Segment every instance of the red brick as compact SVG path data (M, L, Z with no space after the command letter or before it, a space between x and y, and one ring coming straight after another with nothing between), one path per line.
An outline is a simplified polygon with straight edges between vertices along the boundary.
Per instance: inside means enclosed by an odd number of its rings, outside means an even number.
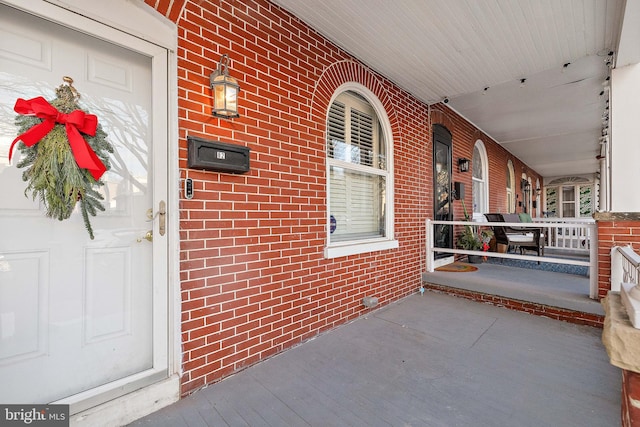
M472 156L474 142L480 138L488 149L490 176L490 210L505 211L506 163L512 160L518 177L524 168L534 181L541 177L475 127L441 104L429 107L369 69L291 15L267 0L242 1L144 0L178 25L178 159L181 179L187 175L187 135L200 136L250 148L251 170L245 174L230 174L188 169L189 177L193 178L197 195L192 200L180 199L180 268L185 360L198 344L197 359L183 368L182 393L187 393L336 326L365 313L360 302L363 295L379 295L381 307L416 291L424 265L424 219L433 216L432 136L430 126L438 122L448 127L453 136L453 159ZM397 249L333 259L324 259L327 202L325 145L326 115L329 100L337 88L348 81L360 83L377 96L389 115L393 136L395 175L395 233L400 245ZM241 117L227 121L210 117L211 101L207 78L222 52L231 56L230 73L242 86L239 100ZM466 205L471 207L471 174L455 170L451 179L467 185ZM234 345L220 353L215 345L233 338ZM462 219L461 203L454 203L455 219ZM258 332L264 341L256 343ZM611 225L616 231L622 224Z

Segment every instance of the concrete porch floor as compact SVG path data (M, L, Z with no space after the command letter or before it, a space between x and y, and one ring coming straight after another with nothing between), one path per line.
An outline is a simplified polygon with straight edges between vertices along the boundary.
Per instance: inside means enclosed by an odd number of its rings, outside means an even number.
M520 426L595 426L599 427L620 425L621 372L612 366L601 343L601 329L562 322L428 291L424 295L416 294L367 315L267 360L193 394L168 407L135 422L131 426L402 426Z
M464 290L478 292L524 301L604 316L604 311L600 302L589 298L589 278L585 276L525 268L519 268L493 263L472 264L479 269L473 272L425 272L422 277L424 282Z

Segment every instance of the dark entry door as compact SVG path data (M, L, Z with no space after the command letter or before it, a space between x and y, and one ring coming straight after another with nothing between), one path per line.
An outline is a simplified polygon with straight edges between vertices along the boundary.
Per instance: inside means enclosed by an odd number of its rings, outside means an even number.
M433 162L434 190L434 220L453 220L453 215L451 200L451 180L452 138L450 132L444 127L440 125L434 125L433 132L434 149ZM435 247L448 248L452 248L453 240L453 233L452 226L448 225L435 225L434 243ZM450 256L449 254L440 253L436 253L434 258L440 258Z

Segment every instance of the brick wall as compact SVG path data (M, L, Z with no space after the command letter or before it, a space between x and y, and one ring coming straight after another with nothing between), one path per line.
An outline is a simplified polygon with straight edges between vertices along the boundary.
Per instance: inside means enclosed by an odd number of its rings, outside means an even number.
M640 398L640 374L628 370L622 369L622 382L621 405L621 426L626 427L631 427L640 425L640 408L638 403Z
M524 201L524 195L519 184L522 173L526 173L531 178L534 188L537 178L542 184L542 176L530 168L485 134L441 104L432 107L431 116L432 123L439 123L448 128L452 133L453 148L452 153L454 167L452 181L462 182L466 188L464 201L470 216L472 212L472 172L459 172L457 165L457 159L463 157L471 160L476 141L481 140L486 148L489 164L489 212L507 212L507 197L506 193L507 179L507 164L510 159L514 167L516 182L516 193L519 201ZM464 220L462 203L454 200L454 220ZM516 212L523 212L523 207L516 206ZM532 216L536 215L534 210Z
M474 141L483 139L490 159L491 210L505 211L506 161L511 158L518 174L524 165L442 104L430 116L428 107L365 66L268 1L210 1L146 0L147 4L178 24L178 90L179 164L181 176L194 179L195 197L189 201L180 194L180 281L182 301L183 395L363 314L362 297L376 296L382 306L417 291L421 283L421 274L425 268L425 219L432 216L432 124L443 123L453 134L453 162L459 157L471 158ZM400 248L333 259L324 259L326 205L325 120L331 96L341 84L353 81L364 85L380 99L389 116L393 133L395 194L395 235ZM186 137L190 135L251 147L251 172L241 175L186 170ZM226 121L212 117L208 77L222 54L230 55L230 74L238 80L242 89L239 100L241 118ZM467 206L471 206L471 172L462 174L455 170L453 180L467 183ZM462 218L461 204L455 203L456 218Z
M640 215L637 213L620 213L604 212L594 214L597 223L598 239L598 297L603 299L611 288L611 249L615 246L626 246L631 245L636 252L640 252Z

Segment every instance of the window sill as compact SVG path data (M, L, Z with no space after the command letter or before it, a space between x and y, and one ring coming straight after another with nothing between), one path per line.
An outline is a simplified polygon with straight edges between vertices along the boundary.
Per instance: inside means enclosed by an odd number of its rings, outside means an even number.
M328 259L371 252L390 249L394 249L399 247L399 241L395 240L372 241L353 243L349 243L338 246L325 247L324 252L324 257Z
M472 221L475 222L487 222L487 221L483 213L478 213L474 212L472 216Z

